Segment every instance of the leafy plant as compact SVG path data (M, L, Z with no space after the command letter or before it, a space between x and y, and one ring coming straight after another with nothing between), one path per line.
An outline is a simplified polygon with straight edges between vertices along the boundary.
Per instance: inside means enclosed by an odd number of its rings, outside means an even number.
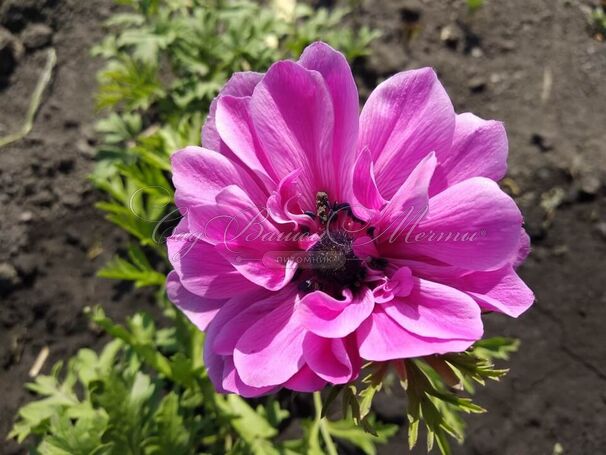
M606 12L605 7L601 6L597 6L591 11L590 16L590 23L594 38L599 41L604 41L606 38Z
M467 6L469 11L473 13L481 8L485 5L486 0L467 0Z
M370 455L375 454L375 444L385 442L398 428L393 425L379 425L376 437L364 432L351 419L332 422L320 418L320 407L314 419L303 419L304 436L300 438L276 442L279 425L289 422L289 414L274 397L264 400L255 406L236 395L217 395L205 372L201 353L203 335L167 304L167 313L171 321L170 328L159 329L148 314L138 313L129 318L125 326L112 322L99 307L88 310L92 320L114 339L98 354L89 349L82 349L64 365L60 362L54 366L50 375L38 377L28 388L39 396L38 400L24 406L10 436L21 442L31 435L35 436L35 452L44 455L140 455L148 455L172 453L179 455L202 453L223 454L322 454L333 438L347 441Z
M449 436L461 444L464 439L465 424L461 416L465 414L486 412L483 408L473 403L469 395L474 392L474 383L484 385L487 379L499 380L508 370L496 369L493 364L494 359L504 360L517 349L518 344L517 340L497 337L478 341L468 350L462 353L456 353L374 364L370 372L363 380L361 386L352 385L333 388L324 405L326 409L341 393L345 415L351 415L352 419L369 433L374 433L375 426L370 412L374 396L387 384L392 384L395 378L405 391L407 402L407 409L402 411L408 416L408 439L410 450L417 445L420 424L424 423L428 453L436 445L443 455L451 454ZM467 396L463 396L462 392L467 392Z

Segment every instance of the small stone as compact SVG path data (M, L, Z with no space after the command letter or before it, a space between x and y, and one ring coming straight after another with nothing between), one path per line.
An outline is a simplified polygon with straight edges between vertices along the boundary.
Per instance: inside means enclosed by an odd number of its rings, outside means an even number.
M20 277L25 281L31 280L38 272L38 258L35 254L29 253L25 253L18 256L14 261L15 268L18 272Z
M53 32L51 28L43 24L29 24L21 35L21 39L26 49L30 50L34 50L48 46L52 40Z
M61 195L61 203L67 207L71 208L75 208L81 205L81 198L78 194L72 193L66 193Z
M596 224L595 228L596 232L600 235L602 239L606 241L606 222L601 222L597 224Z
M597 194L602 186L602 182L601 182L600 178L595 175L591 174L586 174L581 177L580 182L580 187L581 191L587 195L593 196Z
M71 227L67 227L69 228L66 228L64 233L66 242L71 245L77 246L81 244L81 239L80 241L81 234L82 233L78 231L78 229Z
M8 293L18 286L20 282L18 274L16 269L10 264L5 262L0 264L0 294Z
M500 83L503 79L503 77L498 73L491 73L489 78L491 83L493 84L497 84Z
M81 138L76 141L76 148L80 154L86 158L91 159L95 157L96 151L94 147L90 143L86 138Z
M486 81L483 77L479 76L471 78L468 84L468 87L472 93L480 93L484 91L486 87Z
M471 56L475 58L479 58L483 57L484 54L481 48L477 47L473 47L475 48L471 49Z
M440 33L440 39L450 48L454 50L457 49L459 42L461 42L463 38L463 34L460 28L453 24L450 24L444 27L443 27Z
M33 213L30 211L23 211L19 216L19 221L23 223L28 223L32 221L33 219Z
M52 192L48 190L42 190L37 194L29 200L36 205L40 206L47 207L51 206L55 199L55 198Z
M515 41L511 40L508 40L504 39L499 42L499 47L503 50L508 52L516 49L516 45Z

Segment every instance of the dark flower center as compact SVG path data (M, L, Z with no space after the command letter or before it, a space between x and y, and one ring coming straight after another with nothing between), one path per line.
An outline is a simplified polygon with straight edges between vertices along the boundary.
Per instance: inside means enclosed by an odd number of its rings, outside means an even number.
M341 298L342 289L350 289L354 291L360 288L366 276L366 270L362 262L354 253L352 247L352 237L344 231L325 231L320 239L308 252L310 264L309 273L299 287L303 292L310 292L319 289L336 298Z

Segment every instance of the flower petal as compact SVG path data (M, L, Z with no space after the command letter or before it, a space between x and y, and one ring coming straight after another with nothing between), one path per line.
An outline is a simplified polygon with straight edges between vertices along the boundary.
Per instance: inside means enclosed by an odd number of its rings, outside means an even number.
M477 177L458 183L430 199L429 204L429 213L403 241L392 244L391 252L402 254L420 254L454 265L473 270L495 270L514 260L518 250L522 220L521 213L513 200L501 190L495 182L485 178Z
M217 354L224 355L232 355L238 341L242 335L254 322L259 320L266 316L281 305L285 301L292 297L288 292L278 292L268 293L266 292L262 294L258 293L253 293L246 296L235 297L226 302L222 309L217 315L217 323L221 325L221 328L215 336L214 341L211 347Z
M358 135L359 100L357 88L349 65L344 55L322 42L316 42L307 47L302 54L298 63L309 70L314 70L320 73L324 80L332 101L334 116L333 145L332 163L335 167L335 175L341 186L339 193L331 196L338 200L349 200L348 196L351 191L351 171L355 157L354 151Z
M201 297L190 292L183 286L176 272L172 271L167 275L166 288L169 300L179 308L195 326L204 331L215 316L224 302L224 300L215 300Z
M357 201L362 207L357 207L357 204L352 207L357 214L360 209L364 208L374 210L379 210L385 205L386 201L381 195L376 184L374 167L370 153L367 149L363 149L360 153L354 166L353 183L353 193ZM365 211L363 211L359 214L364 215Z
M223 142L229 149L229 153L225 153L225 146L220 150L228 156L233 156L248 169L252 170L257 177L263 182L265 187L274 188L276 179L268 160L268 158L259 145L258 140L252 121L250 109L251 97L238 97L226 95L219 98L216 103L216 128Z
M448 286L416 278L412 292L406 297L396 297L382 307L389 316L409 332L427 338L470 340L474 341L482 337L483 327L480 310L474 300L465 293Z
M262 387L252 387L243 383L235 368L232 356L227 356L224 363L223 378L222 386L226 391L234 393L246 398L253 398L269 394L277 390L276 386Z
M258 287L245 278L218 252L214 246L200 239L195 235L187 231L183 226L187 224L187 219L183 218L179 225L167 240L168 257L178 276L182 285L190 292L204 298L213 299L226 299L236 295L249 293Z
M374 361L383 361L415 357L452 352L462 352L474 342L470 340L445 340L421 337L408 332L392 319L383 311L381 306L377 306L373 313L361 326L356 333L360 354L363 359Z
M349 289L343 292L345 300L337 300L321 291L317 291L307 294L297 302L296 310L300 323L308 330L320 336L328 338L341 338L355 331L359 326L370 314L374 306L374 302L372 298L372 293L369 289L365 288L354 297Z
M246 384L256 387L272 386L282 384L298 372L304 365L302 344L305 332L294 312L294 292L280 306L267 315L254 322L238 341L234 353L234 360L236 368L242 380Z
M202 143L205 148L219 152L223 150L221 138L216 128L215 117L217 106L217 102L220 97L226 95L241 97L251 96L256 86L263 76L263 74L255 72L238 72L233 74L229 80L220 92L218 96L212 101L206 121L202 129Z
M255 89L251 101L251 114L259 142L267 157L271 157L270 164L276 177L280 180L296 169L304 169L300 179L304 194L313 196L318 190L334 192L337 183L332 162L332 148L334 117L331 98L323 78L318 72L307 70L293 61L281 61L272 65L265 76Z
M482 119L470 113L464 113L456 116L456 123L452 146L449 152L440 157L439 177L432 182L431 195L435 194L454 184L473 177L485 177L497 181L503 178L507 169L508 142L504 126L501 122Z
M189 206L204 203L214 202L216 195L227 186L234 185L244 190L251 200L258 204L264 204L268 196L251 177L247 171L224 156L216 152L199 147L190 146L173 154L171 158L173 179L175 187L175 201L182 213L186 212Z
M382 237L383 241L395 242L405 234L406 228L412 227L427 215L429 201L428 190L437 162L434 151L421 160L383 209L377 222L377 229L373 237L377 239Z
M513 264L514 267L517 267L523 263L526 259L530 253L531 249L531 243L530 238L526 231L522 227L520 234L520 242L518 247L518 251L517 255Z
M455 126L455 114L451 101L431 68L424 68L396 74L379 85L370 95L362 111L360 118L360 136L358 142L358 151L368 147L375 165L377 183L383 197L389 200L421 159L431 151L435 151L439 162L442 155L449 151Z
M534 294L522 280L511 266L507 266L502 269L491 272L479 272L466 275L461 281L460 288L471 295L478 303L485 310L501 312L513 317L517 317L528 309L534 301Z
M188 206L189 231L198 238L214 245L220 244L233 246L239 245L261 249L279 248L281 244L278 230L269 219L267 208L257 206L240 187L234 185L223 188L215 197L215 201L199 205Z
M344 384L350 381L359 374L360 362L354 357L353 362L346 346L347 339L335 338L331 339L327 338L322 338L310 332L305 335L303 344L304 356L305 360L311 369L319 376L323 379L333 384Z
M304 365L301 369L286 382L285 382L283 386L288 389L298 392L307 393L318 391L324 388L327 382L321 378L315 373L312 370L308 365Z
M226 244L218 244L215 248L225 257L241 275L257 285L275 291L283 288L291 281L297 270L297 263L288 258L284 263L283 258L280 252L269 249L265 251L254 245L239 245L234 247Z

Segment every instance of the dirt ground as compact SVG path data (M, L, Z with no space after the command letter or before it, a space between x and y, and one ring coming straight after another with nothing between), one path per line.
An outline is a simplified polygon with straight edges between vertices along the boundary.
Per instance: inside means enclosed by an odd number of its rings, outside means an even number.
M538 296L534 307L516 321L492 314L486 318L487 334L519 337L523 345L510 363L511 373L500 383L491 383L477 394L477 401L490 410L486 415L469 417L468 440L454 452L464 454L552 454L558 442L567 454L598 454L606 448L606 331L606 184L606 44L592 38L584 8L592 3L567 0L488 0L484 7L469 17L463 1L362 0L354 20L383 30L370 58L356 63L355 70L363 97L383 78L400 70L422 66L434 66L459 112L467 111L506 122L510 143L510 172L503 186L514 195L524 212L534 251L520 272ZM118 249L127 243L124 235L104 221L92 205L97 197L85 177L92 168L95 72L99 64L89 57L89 47L103 36L101 23L111 12L110 0L0 0L0 23L25 45L13 63L0 51L0 136L19 128L50 45L57 49L58 61L54 78L29 137L0 150L0 401L0 441L4 439L18 406L30 399L22 386L40 349L49 345L51 355L43 370L83 346L100 344L99 335L92 331L80 309L99 302L116 318L152 304L146 294L93 277L96 270ZM383 396L375 407L382 419L403 424L402 399ZM407 453L404 430L379 452L383 454ZM12 443L0 442L0 455L24 453Z

